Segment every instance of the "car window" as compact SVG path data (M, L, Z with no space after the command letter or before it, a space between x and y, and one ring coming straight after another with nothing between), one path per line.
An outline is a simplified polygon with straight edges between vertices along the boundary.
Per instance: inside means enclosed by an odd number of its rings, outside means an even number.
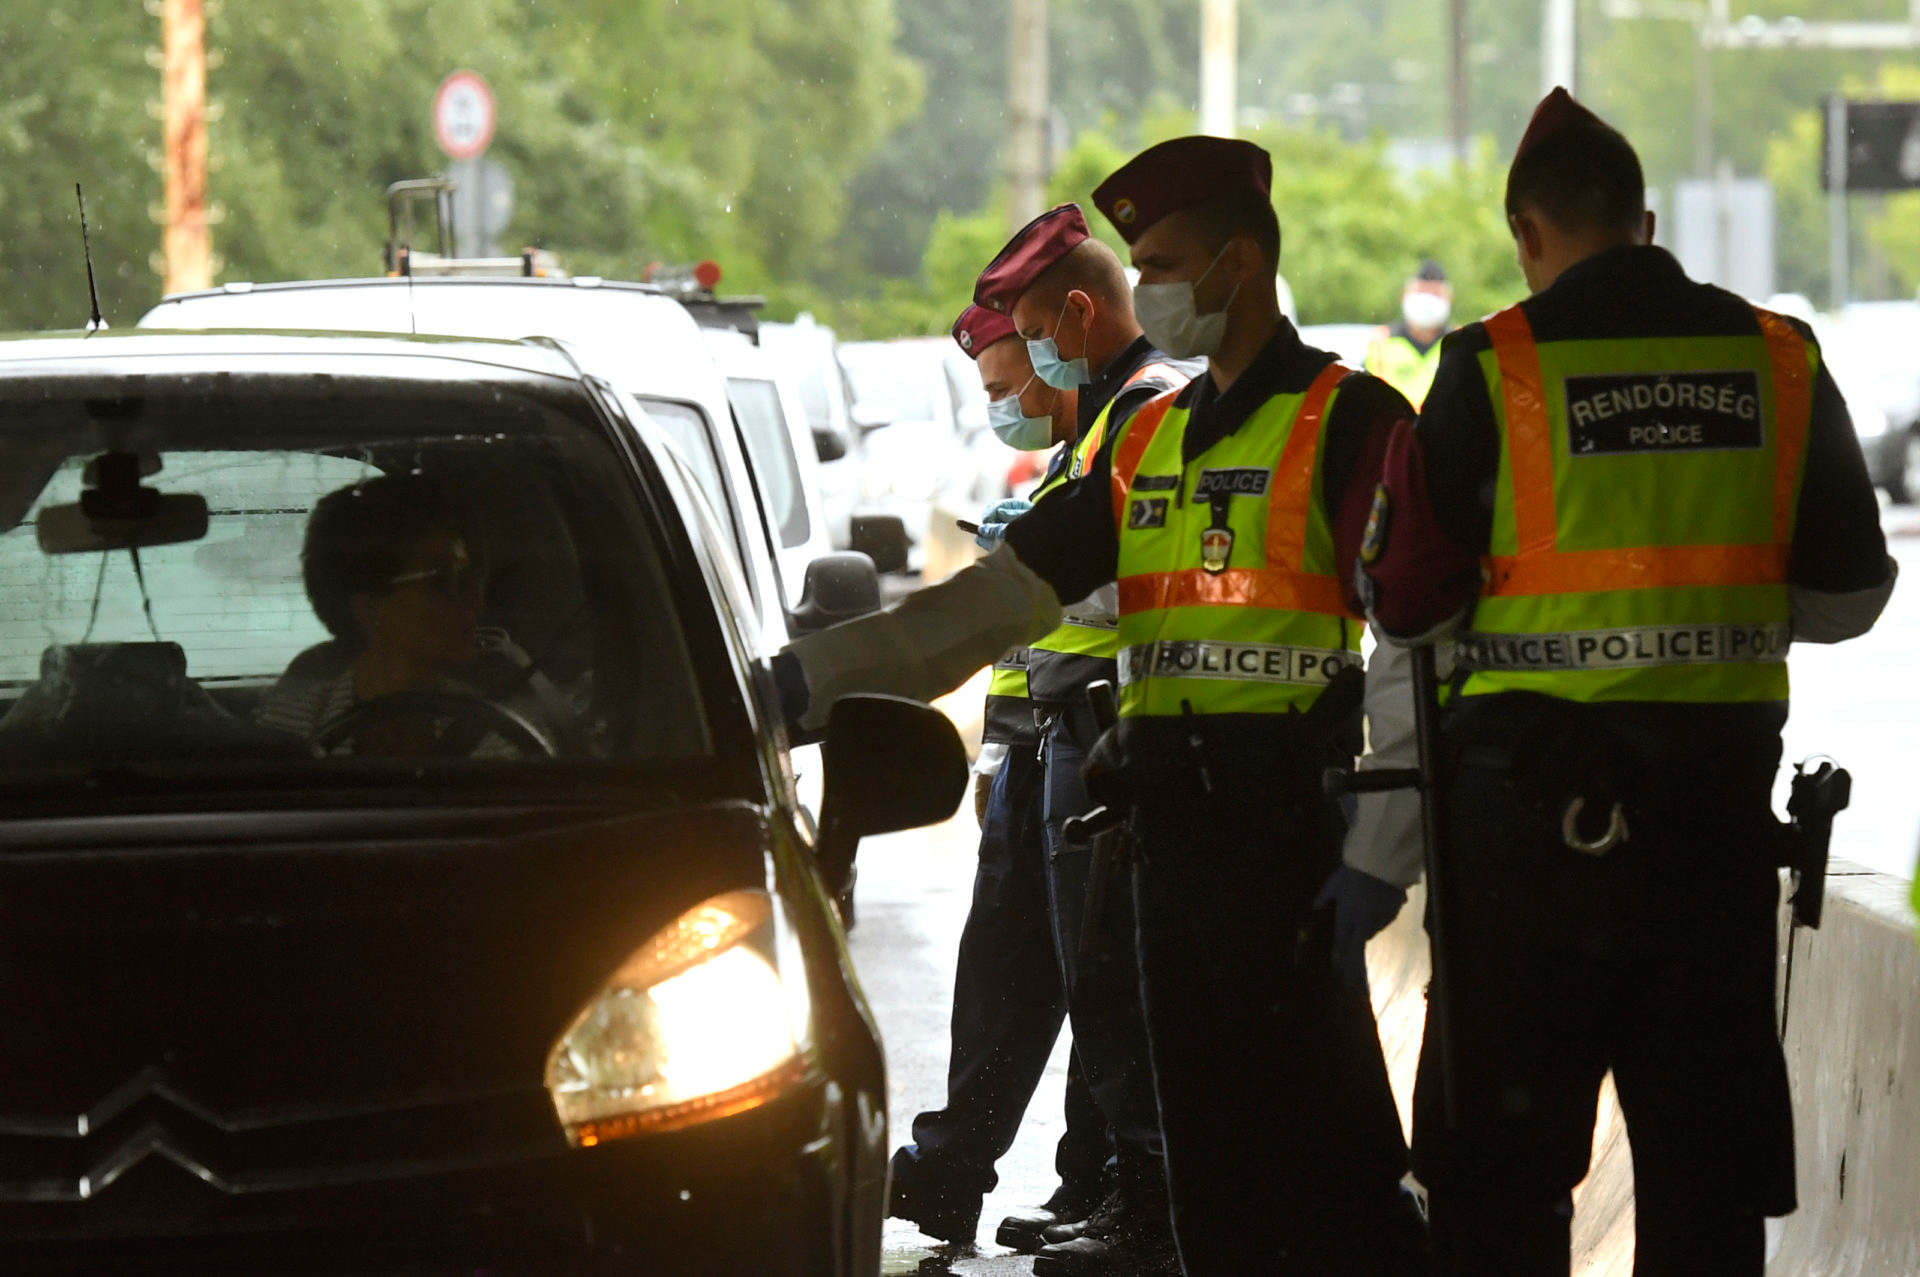
M324 387L325 404L241 393L149 405L140 412L137 450L120 444L78 404L35 402L0 421L0 772L9 781L42 767L149 764L348 766L405 758L407 766L536 765L582 761L657 765L706 757L713 748L705 694L645 496L582 400L570 411L484 385L406 393L388 382ZM100 528L148 528L182 503L204 502L203 524L142 545L130 540L99 549ZM110 493L121 523L100 523Z
M735 550L743 563L749 562L744 545L740 544L737 520L729 517L733 510L731 485L726 482L712 427L705 413L693 405L680 401L641 397L640 401L650 419L663 428L680 448L703 490L721 514L735 541Z
M728 395L745 437L750 460L758 476L769 519L776 529L781 545L789 548L806 543L811 533L802 480L776 382L762 379L728 378Z

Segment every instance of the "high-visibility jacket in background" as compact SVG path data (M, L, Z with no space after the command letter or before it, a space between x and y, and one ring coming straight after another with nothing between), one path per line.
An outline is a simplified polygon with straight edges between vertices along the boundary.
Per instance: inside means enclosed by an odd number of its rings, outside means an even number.
M1460 649L1469 675L1462 695L1526 691L1577 701L1757 702L1787 700L1790 621L1787 574L1805 457L1817 353L1782 317L1758 309L1754 335L1535 342L1526 316L1515 306L1484 321L1492 345L1479 359L1502 429L1486 582Z
M1364 370L1387 382L1404 395L1416 410L1420 408L1433 382L1439 361L1441 344L1437 339L1423 352L1405 335L1383 326L1371 339L1364 362Z

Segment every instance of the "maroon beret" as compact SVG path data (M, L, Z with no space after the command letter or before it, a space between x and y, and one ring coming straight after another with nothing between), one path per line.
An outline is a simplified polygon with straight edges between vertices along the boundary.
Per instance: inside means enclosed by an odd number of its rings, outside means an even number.
M952 334L959 347L970 357L977 360L983 350L999 341L1016 335L1015 326L1007 316L970 304L960 314L953 325Z
M1091 198L1129 245L1156 223L1171 214L1238 190L1251 190L1270 197L1272 168L1271 155L1257 145L1244 140L1198 135L1167 140L1140 153L1101 183Z
M1041 274L1091 235L1077 204L1067 202L1034 219L1013 236L977 278L974 295L976 305L1007 314Z
M1556 87L1538 103L1516 148L1515 161L1530 150L1556 139L1575 141L1594 132L1613 132L1611 128L1595 114L1575 100L1564 87Z

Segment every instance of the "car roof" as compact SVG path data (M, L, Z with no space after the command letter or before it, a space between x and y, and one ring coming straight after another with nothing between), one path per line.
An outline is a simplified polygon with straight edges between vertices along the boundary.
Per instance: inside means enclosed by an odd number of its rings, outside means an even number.
M716 367L694 319L676 298L650 285L588 277L452 277L380 277L227 284L220 288L168 295L138 321L142 327L184 328L247 326L250 314L261 313L259 326L280 329L306 328L446 331L515 339L535 332L565 341L602 373L632 393L691 401L717 413L725 406ZM490 310L478 304L487 296L515 301ZM555 322L556 308L564 306L564 322Z
M337 361L339 372L423 377L444 376L447 362L476 365L510 375L531 375L577 382L581 375L563 349L552 343L456 337L254 330L190 330L132 329L96 332L47 332L0 335L0 377L28 374L99 372L113 374L218 370L219 361L245 357L250 368L266 372L278 366L312 372L316 361ZM168 360L174 367L157 369L147 365L150 360Z

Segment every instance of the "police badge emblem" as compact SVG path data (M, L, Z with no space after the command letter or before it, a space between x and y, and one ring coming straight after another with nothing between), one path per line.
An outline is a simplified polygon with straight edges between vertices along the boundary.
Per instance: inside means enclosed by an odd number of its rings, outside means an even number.
M1234 541L1234 534L1227 521L1229 502L1225 493L1215 493L1212 502L1212 523L1200 533L1201 566L1210 574L1220 574L1226 569Z
M1363 565L1370 566L1376 563L1386 548L1391 519L1391 502L1386 485L1382 482L1376 488L1364 533L1359 557Z
M1234 532L1228 527L1210 527L1201 532L1200 543L1203 568L1210 574L1219 574L1226 569L1234 540Z

